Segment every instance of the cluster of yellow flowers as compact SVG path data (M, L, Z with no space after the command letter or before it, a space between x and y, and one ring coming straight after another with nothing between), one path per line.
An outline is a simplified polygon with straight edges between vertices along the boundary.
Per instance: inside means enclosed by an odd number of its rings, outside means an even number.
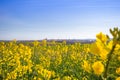
M113 39L111 39L106 35L101 32L100 33L96 35L96 41L90 44L83 44L77 43L71 44L67 44L66 41L60 42L51 41L53 42L47 42L47 40L44 40L40 42L36 41L32 42L17 42L16 40L8 42L0 42L0 80L48 80L116 80L120 80L120 38L120 32L116 27L114 30L110 30L113 36Z

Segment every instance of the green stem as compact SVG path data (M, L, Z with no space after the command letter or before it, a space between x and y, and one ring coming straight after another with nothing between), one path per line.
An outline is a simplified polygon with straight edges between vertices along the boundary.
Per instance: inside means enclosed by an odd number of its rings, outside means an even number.
M108 57L108 61L106 63L104 75L103 74L104 80L108 79L107 78L107 74L110 61L112 57L113 52L116 46L116 44L112 46L112 50L109 52Z

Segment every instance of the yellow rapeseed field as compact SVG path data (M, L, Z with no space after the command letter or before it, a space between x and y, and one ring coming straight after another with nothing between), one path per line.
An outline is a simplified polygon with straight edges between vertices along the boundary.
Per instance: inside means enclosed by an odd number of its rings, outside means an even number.
M120 80L120 30L117 28L112 29L114 30L110 29L110 33L112 34L113 38L109 38L109 36L104 34L101 31L100 33L96 35L96 41L90 44L83 44L77 43L71 44L67 44L66 41L61 42L57 42L53 41L48 43L45 39L41 42L36 41L32 42L27 42L23 43L21 42L17 42L16 40L8 42L0 42L0 80Z

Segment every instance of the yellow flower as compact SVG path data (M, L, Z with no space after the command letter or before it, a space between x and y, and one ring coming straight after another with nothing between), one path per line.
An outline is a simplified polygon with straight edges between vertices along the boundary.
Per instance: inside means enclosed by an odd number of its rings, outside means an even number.
M90 72L91 68L89 63L86 61L85 60L82 66L85 71Z
M71 80L73 79L69 76L65 76L61 79L64 80Z
M104 65L99 61L95 62L92 66L93 70L96 75L101 75L104 70Z
M85 77L83 77L82 80L89 80Z
M102 50L100 54L100 57L104 60L107 58L108 52L107 50L103 49Z
M101 52L102 47L97 43L93 43L91 46L90 52L91 52L96 55L100 54Z
M96 55L101 57L101 59L105 60L107 57L108 52L105 48L104 50L104 46L103 46L98 42L96 42L92 44L91 47L91 51L89 51Z
M118 56L118 60L120 61L120 56Z
M97 39L101 41L102 43L106 43L106 42L108 39L108 37L104 34L101 32L100 33L96 35Z
M37 79L36 75L33 79L33 80L37 80Z
M117 77L116 80L120 80L120 77Z
M116 69L116 73L120 75L120 67Z

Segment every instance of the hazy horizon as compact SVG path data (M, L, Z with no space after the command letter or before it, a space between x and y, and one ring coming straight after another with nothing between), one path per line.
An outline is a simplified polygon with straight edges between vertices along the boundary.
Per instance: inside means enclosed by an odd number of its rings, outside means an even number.
M120 28L120 1L118 0L0 0L0 40L14 40L12 39L21 40L34 40L51 39L95 39L97 33L102 32L109 35L109 29L115 27L116 27Z
M35 39L31 40L33 39L18 39L20 40L14 39L9 39L11 40L7 39L7 40L2 39L4 40L1 39L0 41L15 41L13 40L20 41L25 41L23 40L28 41L36 41L37 40L37 41L41 40L39 41L44 40L97 40L95 39L91 39L93 38L89 39L85 38L87 39L49 39L45 38L47 39L39 39L39 40Z

